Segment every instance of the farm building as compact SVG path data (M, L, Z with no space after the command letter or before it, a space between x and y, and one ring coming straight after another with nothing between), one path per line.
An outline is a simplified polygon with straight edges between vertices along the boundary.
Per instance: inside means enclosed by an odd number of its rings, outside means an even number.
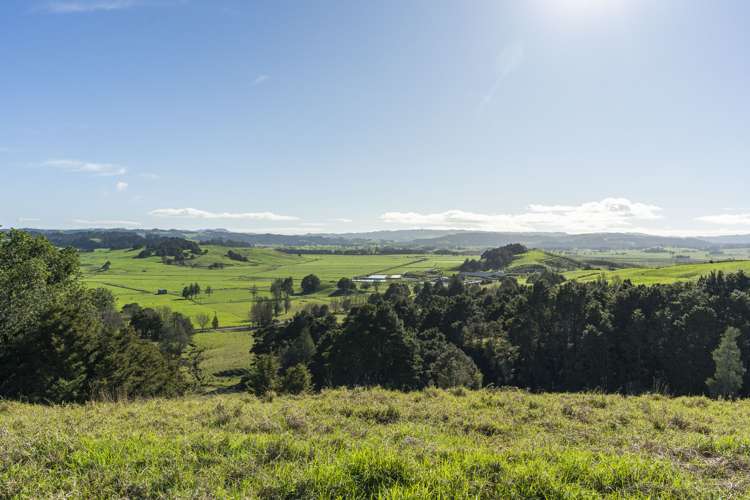
M169 292L165 289L158 289L156 295L165 295Z

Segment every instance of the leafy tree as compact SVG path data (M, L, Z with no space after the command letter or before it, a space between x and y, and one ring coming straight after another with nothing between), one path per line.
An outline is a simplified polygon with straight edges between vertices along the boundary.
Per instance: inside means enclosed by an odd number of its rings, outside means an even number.
M450 344L444 352L440 354L436 360L430 367L430 374L433 381L437 387L444 388L459 386L463 386L476 389L480 388L482 383L482 374L472 360L462 351L454 345Z
M202 330L205 330L211 321L211 319L208 314L204 313L200 313L196 314L195 318L198 324Z
M248 373L242 381L246 388L259 396L263 395L270 391L274 391L278 389L280 384L279 373L279 362L277 358L270 354L256 355Z
M737 344L737 339L741 333L737 328L729 327L722 336L718 347L713 351L712 356L715 363L716 369L714 376L705 381L710 391L715 397L733 398L743 386L743 377L746 371L741 358L741 353Z
M255 326L262 327L268 326L273 322L275 302L269 299L261 298L252 305L250 311L250 320Z
M205 292L209 297L213 294L213 290L211 286L210 285L206 287Z
M294 294L294 281L292 277L288 277L283 280L282 285L282 291L287 297Z
M309 274L302 279L301 284L302 292L305 294L310 294L315 292L319 290L321 285L320 279L314 274Z
M356 284L350 278L342 277L337 283L337 288L340 294L349 294L356 290Z

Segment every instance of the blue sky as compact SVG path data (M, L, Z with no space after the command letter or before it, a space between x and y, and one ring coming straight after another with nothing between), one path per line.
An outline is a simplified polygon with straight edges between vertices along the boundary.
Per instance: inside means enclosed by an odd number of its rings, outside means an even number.
M686 0L363 1L131 0L2 0L0 12L0 225L22 227L222 228L293 233L436 227L488 230L634 231L691 235L750 233L750 56L750 2Z

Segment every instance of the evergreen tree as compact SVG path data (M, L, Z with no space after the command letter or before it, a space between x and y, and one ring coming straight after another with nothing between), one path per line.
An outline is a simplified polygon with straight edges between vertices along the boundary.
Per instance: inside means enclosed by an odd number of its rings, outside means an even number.
M281 385L281 390L286 393L297 394L308 392L312 389L312 377L309 370L305 364L299 363L287 369L282 378Z
M279 362L277 358L270 354L264 354L260 355L256 355L248 374L242 380L243 384L251 391L259 396L263 395L270 391L278 389L280 381L278 376L279 366Z
M706 384L714 397L733 398L743 386L743 377L746 370L742 363L741 354L737 342L740 332L737 328L729 327L722 336L718 347L713 351L712 355L716 368L714 376L707 379Z
M215 312L212 322L212 328L215 330L219 328L219 321L217 316Z

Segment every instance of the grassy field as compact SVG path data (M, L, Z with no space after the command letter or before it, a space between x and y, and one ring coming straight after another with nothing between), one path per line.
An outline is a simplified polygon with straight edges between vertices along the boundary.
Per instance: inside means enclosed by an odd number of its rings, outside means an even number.
M166 306L195 318L200 313L218 316L221 326L236 326L246 323L252 297L249 291L251 286L258 286L259 296L268 296L271 283L276 278L293 277L298 292L301 279L311 273L318 275L322 282L322 290L314 294L293 296L293 308L298 309L309 303L327 303L339 278L376 273L399 274L435 269L450 272L463 262L464 256L420 255L389 255L359 256L287 254L270 249L233 249L248 258L248 262L239 262L226 257L227 247L205 246L208 253L190 261L190 266L165 265L156 257L141 259L133 258L138 252L121 250L115 251L103 250L81 254L81 263L85 281L88 285L108 288L114 293L121 305L132 302L151 307ZM181 297L182 287L194 282L199 283L204 290L209 286L215 291L210 297L204 294L195 300L186 300ZM224 269L208 269L214 263L224 264ZM100 270L107 260L112 264L108 271ZM167 289L168 295L156 295L157 289Z
M629 268L612 271L592 270L579 270L563 273L567 278L585 282L597 280L601 277L610 280L618 278L623 280L628 279L634 283L647 285L672 283L680 281L688 281L695 280L714 271L722 271L726 273L736 272L741 270L750 274L750 261L730 261L710 263L677 265L658 268Z
M702 250L678 248L666 248L661 252L657 252L641 250L589 250L581 249L555 253L575 259L586 261L605 261L628 267L664 267L682 263L675 257L680 256L689 258L691 262L681 262L693 264L707 263L711 261L738 260L750 260L750 248L725 249L718 253Z
M702 397L672 399L658 395L631 397L584 394L535 395L516 390L392 392L373 390L333 390L314 395L260 399L244 394L176 399L47 407L13 402L0 402L0 498L377 498L625 498L748 498L750 482L750 402L715 402Z
M206 378L203 390L209 392L213 390L235 385L239 382L241 377L238 371L249 368L251 357L249 351L253 343L252 331L229 331L227 332L212 332L198 333L193 336L193 342L198 346L203 348L205 358L201 368Z

